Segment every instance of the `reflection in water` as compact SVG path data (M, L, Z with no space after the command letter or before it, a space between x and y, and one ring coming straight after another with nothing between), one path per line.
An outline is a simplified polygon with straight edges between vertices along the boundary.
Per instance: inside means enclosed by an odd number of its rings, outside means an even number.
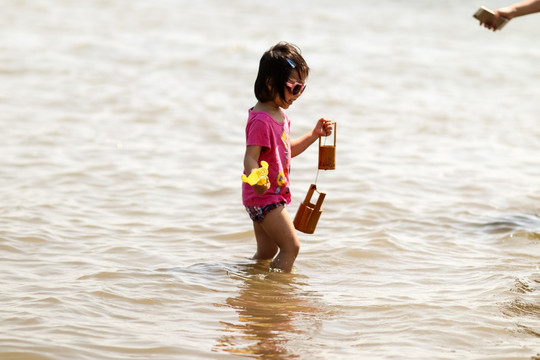
M237 296L228 298L225 306L229 306L237 311L239 317L237 323L222 322L224 335L220 337L214 350L228 352L245 357L269 359L293 359L305 355L306 351L301 349L300 342L308 337L320 327L321 319L323 312L317 304L319 300L317 295L305 289L307 284L302 283L303 275L268 272L268 264L257 263L248 265L230 274L231 277L242 281Z

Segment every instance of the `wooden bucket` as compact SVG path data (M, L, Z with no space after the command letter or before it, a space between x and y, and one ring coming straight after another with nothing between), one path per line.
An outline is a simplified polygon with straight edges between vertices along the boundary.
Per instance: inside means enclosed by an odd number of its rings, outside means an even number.
M316 190L316 184L312 184L309 189L304 202L300 206L297 212L293 222L294 225L297 230L309 234L313 234L319 219L322 212L321 207L324 200L326 194ZM311 203L311 199L315 190L319 195L316 204Z
M337 127L337 122L332 122L334 130L334 140L333 145L322 145L321 142L322 135L319 139L319 161L318 168L324 170L335 170L336 153Z

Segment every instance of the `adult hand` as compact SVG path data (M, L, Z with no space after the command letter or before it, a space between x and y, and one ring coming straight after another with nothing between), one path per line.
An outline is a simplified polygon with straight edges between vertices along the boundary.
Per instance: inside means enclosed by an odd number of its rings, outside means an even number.
M512 13L513 15L514 9L511 7L507 7L499 9L498 9L494 11L494 17L491 23L482 23L485 27L489 29L494 31L498 29L493 25L497 24L498 21L500 17L503 17L509 20L512 18Z

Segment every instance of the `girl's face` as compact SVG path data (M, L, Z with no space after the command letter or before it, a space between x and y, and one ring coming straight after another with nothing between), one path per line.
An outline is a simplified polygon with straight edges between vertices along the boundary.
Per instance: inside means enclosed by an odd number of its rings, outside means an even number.
M288 79L285 91L285 98L283 99L277 94L274 101L280 108L286 109L293 104L293 102L301 96L305 87L305 80L297 71L293 71Z

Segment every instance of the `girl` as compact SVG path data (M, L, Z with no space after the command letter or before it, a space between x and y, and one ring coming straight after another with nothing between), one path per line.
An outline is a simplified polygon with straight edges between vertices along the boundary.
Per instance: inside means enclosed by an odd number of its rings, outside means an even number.
M244 158L244 172L247 176L255 169L259 168L262 160L269 164L267 181L265 185L250 185L244 182L242 190L243 203L252 220L257 244L257 250L253 258L262 260L271 259L279 252L269 267L290 273L300 247L299 241L292 221L284 205L292 202L289 184L290 160L304 151L321 136L329 136L332 132L331 120L319 119L314 129L296 140L290 141L290 121L285 112L305 90L309 69L298 48L292 44L281 42L264 53L261 59L254 89L258 101L254 107L250 109L246 130L246 150Z

